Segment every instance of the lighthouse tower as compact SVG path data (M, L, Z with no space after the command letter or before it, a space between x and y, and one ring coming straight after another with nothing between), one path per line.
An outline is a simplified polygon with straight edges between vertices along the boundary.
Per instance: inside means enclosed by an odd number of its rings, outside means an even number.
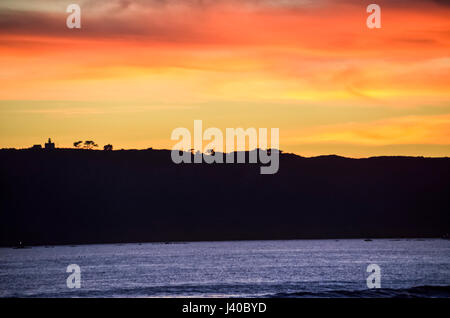
M51 140L51 138L49 138L47 143L45 143L45 149L47 150L51 150L55 149L55 145Z

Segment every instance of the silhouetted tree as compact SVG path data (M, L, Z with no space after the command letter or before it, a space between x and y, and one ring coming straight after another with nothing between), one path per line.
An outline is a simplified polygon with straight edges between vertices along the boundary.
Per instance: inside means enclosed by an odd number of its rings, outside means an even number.
M86 140L84 143L84 146L82 146L86 149L91 149L95 147L99 147L98 146L94 141L90 140Z
M73 143L74 147L77 148L81 147L81 146L83 142L84 141L77 141Z
M104 151L112 151L113 150L113 146L110 144L108 144L103 147Z

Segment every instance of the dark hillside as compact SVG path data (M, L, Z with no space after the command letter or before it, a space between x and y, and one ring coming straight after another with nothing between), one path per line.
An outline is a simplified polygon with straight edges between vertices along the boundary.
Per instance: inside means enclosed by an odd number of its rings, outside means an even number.
M450 232L450 158L381 157L364 159L351 159L334 156L305 158L290 154L281 154L279 173L272 175L260 175L257 164L173 164L168 150L89 151L85 150L58 149L53 151L25 150L0 150L0 245L14 245L20 240L27 244L66 244L124 242L259 239L382 237L438 237Z

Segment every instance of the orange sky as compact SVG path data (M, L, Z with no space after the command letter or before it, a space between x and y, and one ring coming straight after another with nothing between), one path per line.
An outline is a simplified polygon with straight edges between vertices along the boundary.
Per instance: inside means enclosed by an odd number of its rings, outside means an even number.
M171 148L175 142L170 140L171 131L178 126L193 129L193 119L202 119L205 127L275 127L280 128L280 146L282 150L308 156L332 153L355 157L393 155L450 156L450 5L445 1L380 1L382 29L367 29L366 24L368 1L248 0L216 0L206 1L180 0L78 1L82 11L82 29L67 30L65 8L74 1L40 0L19 1L7 0L0 3L0 147L27 147L51 136L60 147L70 147L75 140L93 139L99 144L111 143L117 148Z

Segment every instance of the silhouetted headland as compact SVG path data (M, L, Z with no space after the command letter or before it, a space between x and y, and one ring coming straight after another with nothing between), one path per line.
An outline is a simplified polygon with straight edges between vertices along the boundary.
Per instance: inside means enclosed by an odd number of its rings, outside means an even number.
M353 159L336 156L325 156L306 158L291 154L281 154L279 172L273 175L260 175L259 164L173 164L169 150L138 150L106 151L63 149L46 150L30 149L26 150L0 150L1 187L0 198L0 245L13 247L19 240L28 245L130 242L216 240L329 238L432 237L441 237L450 231L450 158L396 157L377 157L365 159Z

